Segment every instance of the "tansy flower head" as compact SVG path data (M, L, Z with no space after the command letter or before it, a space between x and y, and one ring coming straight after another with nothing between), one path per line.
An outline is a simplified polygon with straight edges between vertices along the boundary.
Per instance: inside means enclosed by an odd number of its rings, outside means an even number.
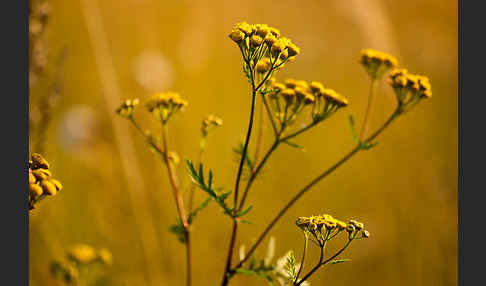
M322 93L325 99L331 103L332 104L334 104L339 107L343 107L348 105L348 100L341 95L339 94L335 91L331 89L327 88L328 89L324 89Z
M86 244L80 244L70 247L66 252L66 259L60 259L53 261L50 265L50 272L54 277L63 279L66 283L79 282L80 276L81 275L87 272L91 265L97 264L106 265L111 265L113 262L113 257L110 251L105 248L98 249Z
M310 84L310 87L313 93L317 96L321 96L323 94L324 90L324 85L321 83L316 81L312 81Z
M68 259L72 261L76 266L91 264L97 262L105 264L112 264L113 260L112 254L109 250L105 248L97 249L89 245L85 244L79 244L73 246L69 248L66 254Z
M68 250L67 254L68 258L77 263L78 264L88 264L92 262L97 258L97 254L94 248L88 245L84 244L80 244L72 247Z
M111 265L113 262L113 257L111 253L108 249L104 248L103 248L98 251L98 256L102 263L109 265Z
M262 36L261 38L259 35L252 35L251 38L250 43L252 47L256 47L260 46L263 42Z
M33 210L36 204L46 196L55 196L62 188L62 184L57 180L52 178L52 173L48 170L49 164L46 159L41 156L40 154L34 153L29 161L28 179L29 189L28 197L29 205L29 210Z
M389 83L393 89L397 98L398 103L400 112L407 112L410 110L424 98L430 98L432 95L432 91L430 81L428 77L420 75L410 74L407 70L403 69L396 69L391 71L389 78Z
M398 66L398 62L396 58L389 54L375 50L371 49L366 49L361 51L360 63L363 65L369 74L373 79L378 79L382 77L385 72L394 67Z
M146 105L147 109L151 112L164 124L166 124L173 114L174 114L188 105L187 101L181 98L178 93L169 91L164 93L158 93L152 96L152 98L147 101Z
M287 79L282 83L278 82L272 78L269 86L271 91L268 97L271 103L270 107L274 110L275 118L284 128L292 125L307 107L314 123L323 120L333 114L340 108L346 106L348 103L347 99L337 93L333 90L324 88L322 83L314 81L310 83L304 80L298 80L291 78Z
M340 220L333 217L327 214L314 216L306 217L299 217L295 224L305 232L312 234L312 238L321 246L323 246L325 242L333 238L343 230L347 230L353 228L352 232L355 232L355 227L350 224L348 225Z
M125 117L127 118L132 116L135 108L139 103L139 99L137 98L135 99L129 99L125 101L116 109L116 113L123 117Z
M261 74L264 74L269 71L271 67L271 63L269 58L263 58L257 63L256 67L256 71Z
M216 116L211 114L212 115L209 115L203 119L201 128L202 136L205 137L206 137L211 130L216 127L219 127L223 125L223 120L220 118Z
M245 35L242 31L238 30L232 30L229 36L233 41L239 44L240 43L244 40L245 36Z
M294 90L290 88L288 88L284 89L281 93L283 98L288 101L292 101L294 99L296 94Z
M300 49L289 39L280 35L280 31L265 24L259 24L251 25L245 22L235 24L229 36L232 40L237 43L241 51L245 64L245 70L246 74L251 73L255 73L252 77L248 76L250 80L255 81L254 86L260 88L272 73L283 67L288 60L293 60L295 56L300 53ZM267 58L266 62L261 62L261 58Z

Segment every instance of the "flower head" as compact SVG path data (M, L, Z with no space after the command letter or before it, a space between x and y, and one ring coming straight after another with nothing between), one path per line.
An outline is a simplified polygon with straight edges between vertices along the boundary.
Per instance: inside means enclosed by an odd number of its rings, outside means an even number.
M361 63L365 68L369 74L373 79L378 79L382 77L384 73L390 69L398 66L398 62L396 58L389 54L379 51L371 49L366 49L361 51L361 55L360 60Z
M28 198L29 204L29 210L33 210L38 202L47 196L55 196L62 188L62 184L57 180L53 178L51 173L49 169L49 164L45 158L41 155L37 153L33 153L29 162L28 180L29 188Z
M219 127L223 125L223 120L220 118L212 114L207 116L203 119L201 128L202 136L205 137L206 137L211 130L216 127Z
M308 109L313 122L321 121L333 114L339 109L348 105L348 100L333 90L324 88L322 83L315 81L309 83L304 80L298 80L291 78L287 79L283 82L278 82L273 77L268 85L270 91L268 94L271 104L271 109L273 109L276 119L282 126L289 126L294 123L298 116Z
M156 93L152 98L147 101L146 105L147 109L157 117L164 124L166 124L173 114L174 114L188 105L187 101L181 98L179 94L175 92L170 91L168 92L160 93Z
M280 35L280 31L265 24L256 24L252 25L245 22L240 22L235 25L229 35L229 36L240 48L245 64L245 68L249 73L253 73L252 77L249 76L250 80L257 81L253 84L257 87L261 87L271 74L284 66L286 62L294 59L294 57L300 53L300 48L289 39ZM265 59L264 62L260 60Z
M370 235L368 231L364 230L364 225L356 220L351 220L348 224L327 214L307 217L299 217L296 222L297 226L305 232L311 234L316 243L322 246L329 240L330 240L343 231L347 231L349 240L369 237Z
M398 103L401 112L407 112L410 110L423 99L431 98L432 94L432 90L429 78L425 76L413 74L409 73L406 69L395 69L390 72L389 83L393 89L395 93Z
M139 99L137 98L135 99L129 99L125 101L115 110L117 114L121 115L120 116L128 118L132 116L135 108L139 103Z

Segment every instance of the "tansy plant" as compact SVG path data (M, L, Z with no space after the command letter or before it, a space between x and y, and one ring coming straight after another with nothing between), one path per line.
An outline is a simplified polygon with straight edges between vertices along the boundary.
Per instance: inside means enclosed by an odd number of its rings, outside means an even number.
M129 120L146 140L148 144L161 158L166 167L179 217L171 230L185 246L187 262L186 273L186 284L191 285L191 227L197 215L212 201L219 205L223 214L231 218L232 228L221 284L226 286L237 274L252 275L265 278L270 284L277 278L282 285L305 285L309 277L317 270L325 265L348 261L337 258L354 240L369 237L369 232L363 229L363 224L353 220L345 223L328 215L302 217L297 220L297 224L304 233L305 243L301 263L296 262L292 251L285 259L285 266L280 258L275 264L269 259L258 259L255 252L272 229L283 216L301 197L360 151L368 150L376 145L375 139L398 117L409 112L423 99L431 98L431 86L428 77L412 74L404 69L398 69L398 61L391 55L371 49L361 51L360 63L365 69L371 80L368 102L360 133L355 132L354 119L350 115L350 124L355 147L295 193L291 200L287 202L256 238L247 252L240 251L240 259L236 261L233 257L237 243L237 235L242 223L248 222L244 217L252 208L247 199L253 183L273 153L283 144L298 148L303 148L292 141L299 135L310 130L350 104L343 95L321 82L290 78L283 80L276 80L276 73L300 54L300 48L275 28L262 24L250 24L243 22L235 25L228 36L238 47L242 55L243 71L249 82L250 93L249 102L250 106L249 121L244 142L234 150L239 162L235 177L234 187L230 190L215 186L213 172L204 168L202 163L197 164L185 159L189 175L194 184L190 187L188 203L182 197L175 166L180 158L168 148L167 137L171 119L188 104L175 92L156 93L146 104L146 108L161 125L160 138L141 128L134 116L134 111L139 103L138 99L126 100L115 112ZM389 83L397 98L396 107L389 117L375 132L368 134L367 129L376 86L389 72ZM211 115L202 120L199 162L203 161L202 156L206 147L206 137L214 128L222 125L222 119ZM249 147L254 123L256 100L261 101L259 132L254 154L250 154ZM306 273L305 257L310 241L320 249L320 258L317 264ZM262 152L264 115L268 119L272 127L274 138L266 152ZM326 253L325 246L336 237L347 235L347 243L335 253ZM196 187L205 192L207 196L198 207L193 207L194 191ZM241 187L241 181L246 181L245 185ZM282 277L286 278L288 282L282 282ZM243 180L243 171L247 174Z

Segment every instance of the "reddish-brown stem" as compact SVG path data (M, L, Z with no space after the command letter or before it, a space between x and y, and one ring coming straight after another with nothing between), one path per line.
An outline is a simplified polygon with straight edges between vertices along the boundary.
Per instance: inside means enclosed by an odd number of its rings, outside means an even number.
M186 249L186 285L189 286L191 285L191 257L190 238L189 225L186 218L184 206L182 196L178 185L176 176L172 168L168 153L167 134L167 126L164 124L162 124L162 139L163 151L162 153L163 159L167 167L169 180L171 185L176 203L177 210L182 224L184 228L184 233Z

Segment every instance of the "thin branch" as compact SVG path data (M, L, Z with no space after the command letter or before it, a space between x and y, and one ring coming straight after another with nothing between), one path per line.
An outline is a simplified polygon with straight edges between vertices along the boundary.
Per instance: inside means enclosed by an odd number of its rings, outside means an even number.
M372 105L375 91L375 87L377 82L376 79L372 78L371 81L370 89L367 106L363 123L362 128L359 139L362 140L366 134L366 133L368 129L369 121L370 116L371 118Z
M269 232L286 212L308 191L315 185L334 171L351 158L357 153L361 150L361 146L359 145L354 148L337 162L328 169L322 173L314 179L302 189L285 205L277 215L267 226L262 233L258 238L244 258L239 263L235 268L239 268L242 264L248 260L251 255L261 243L266 236ZM372 141L386 129L401 113L399 108L397 108L383 125L373 134L366 139L363 143L369 143Z

